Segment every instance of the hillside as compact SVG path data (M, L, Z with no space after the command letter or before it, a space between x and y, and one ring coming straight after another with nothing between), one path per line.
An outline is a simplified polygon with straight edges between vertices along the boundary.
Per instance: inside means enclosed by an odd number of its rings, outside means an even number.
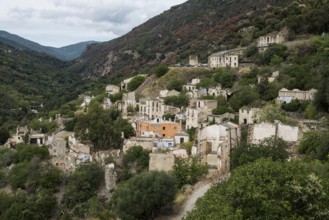
M17 126L24 117L31 116L31 109L35 107L42 112L47 112L59 107L66 102L77 97L77 90L81 84L80 79L76 74L68 73L65 69L70 64L51 57L35 52L18 49L0 43L0 110L1 114L0 121L1 126L12 128Z
M75 59L79 57L84 51L88 45L94 43L94 41L81 42L76 44L70 45L64 47L58 48L46 46L41 45L32 41L25 39L17 35L12 34L5 31L0 31L0 42L11 46L20 49L30 50L46 54L57 58L63 60L67 61Z
M139 69L147 69L155 65L161 61L171 64L182 62L187 62L188 55L193 54L198 54L202 62L206 62L207 56L213 52L229 48L240 46L247 46L257 38L263 34L278 30L287 25L287 21L292 13L303 13L301 12L284 8L293 1L269 0L265 1L255 0L190 0L185 3L175 6L134 29L127 34L117 39L104 43L90 45L81 58L79 64L75 66L76 70L86 77L95 78L101 75L121 75L126 76ZM299 9L298 4L292 7Z

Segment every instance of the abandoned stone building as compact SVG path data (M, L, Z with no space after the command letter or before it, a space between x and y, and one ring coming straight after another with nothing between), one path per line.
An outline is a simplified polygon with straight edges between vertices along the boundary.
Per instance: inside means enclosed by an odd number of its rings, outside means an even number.
M194 107L190 107L186 108L186 114L185 112L186 120L186 126L185 124L186 129L197 128L198 128L201 122L206 121L208 116L212 114L212 110L216 108L217 106L217 101L215 100L197 100Z
M136 108L137 104L135 96L135 91L127 93L124 93L122 97L122 101L118 101L117 104L118 109L125 115L127 115L129 110L132 110Z
M167 121L160 118L156 118L158 119L150 120L143 120L141 119L136 121L136 136L139 137L152 137L169 138L173 138L176 133L180 133L181 131L181 125L182 124L171 121Z
M108 95L112 95L117 93L120 92L120 87L113 85L107 85L105 90Z
M180 109L176 107L165 105L163 99L155 99L147 98L143 98L139 100L139 115L147 117L148 119L163 118L164 115L167 114L176 114L180 112Z
M239 124L252 124L257 123L258 119L259 121L259 116L258 114L260 109L258 108L253 108L245 106L239 109Z
M308 91L302 91L297 89L289 90L285 88L283 88L279 90L277 100L282 103L290 103L291 101L296 99L302 101L311 101L314 99L317 92L317 90L316 89L312 89Z
M281 124L283 123L258 123L260 124L255 124L251 126L248 132L248 140L250 143L257 144L261 143L263 141L268 138L272 137L276 137L281 138L285 141L294 143L298 141L299 139L299 127L292 126Z
M273 43L279 44L284 43L287 39L288 34L288 30L286 29L284 29L278 32L274 32L260 37L257 41L257 47L258 47L260 52L265 51L270 44L275 44Z
M217 124L206 127L198 130L198 136L197 155L201 156L201 161L206 164L211 168L218 170L221 174L229 172L230 168L230 153L233 148L237 146L240 141L240 130L239 126L230 122L226 122L228 123Z
M226 51L222 51L213 54L208 57L208 67L213 68L226 67L230 67L235 68L239 66L239 56L237 53Z
M189 65L193 66L197 66L199 63L198 59L198 55L189 55Z

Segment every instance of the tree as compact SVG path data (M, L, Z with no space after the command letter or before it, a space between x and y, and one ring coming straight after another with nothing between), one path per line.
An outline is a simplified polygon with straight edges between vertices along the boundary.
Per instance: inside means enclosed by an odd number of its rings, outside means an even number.
M100 180L102 172L100 167L93 163L84 164L79 166L69 178L68 184L65 188L63 196L62 203L69 209L71 209L78 205L83 203L94 196L95 196L100 184Z
M179 188L187 184L191 185L196 183L202 176L208 173L208 169L207 165L202 165L199 161L197 157L193 157L191 158L177 158L175 159L175 163L173 167L172 174L176 177L178 186Z
M298 152L304 154L308 157L312 159L322 160L323 161L328 160L329 150L329 131L327 130L321 130L319 131L312 131L304 134L302 139L297 149Z
M184 84L184 81L183 80L179 80L173 79L174 80L170 81L167 87L168 90L175 90L180 92L181 90L182 92L182 88Z
M6 129L3 127L1 127L0 130L0 145L1 145L5 144L10 137L10 133L9 133L8 129Z
M164 101L166 105L170 105L178 108L187 107L189 104L189 97L185 94L181 94L177 96L171 96L165 97Z
M162 63L157 67L154 69L156 70L154 70L158 78L159 77L160 77L167 73L169 70L168 66Z
M51 219L54 213L56 206L56 200L54 196L49 191L43 190L39 190L36 194L32 195L28 195L25 191L19 191L13 196L6 198L5 202L9 202L2 213L0 209L0 219L20 219L25 220L34 219L38 220L47 219ZM1 199L1 194L0 197ZM0 200L3 201L5 200Z
M192 212L188 214L185 220L194 219L325 219L329 218L328 199L328 179L326 179L328 174L328 165L320 164L298 162L298 161L287 162L273 161L269 159L261 159L252 163L239 167L231 173L230 178L225 182L220 183L208 190L205 196L197 201L196 207Z
M124 175L122 178L124 180L129 179L132 175L141 173L143 171L147 169L149 164L149 154L150 152L144 149L140 146L134 146L127 150L127 151L124 155L123 159Z
M30 161L33 157L37 157L41 160L45 160L49 158L50 157L48 149L44 146L39 147L41 146L26 144L20 144L16 145L16 153L14 159L15 162L18 163L16 162Z
M122 219L128 220L147 219L154 218L159 211L166 206L169 206L174 201L177 190L176 186L176 182L174 177L164 172L151 171L142 173L130 179L126 183L119 185L119 186L116 192L114 204L117 215Z
M236 77L231 71L225 70L227 71L219 71L215 74L214 79L216 82L221 84L223 88L231 88L233 85L236 79Z
M86 142L90 142L93 144L94 150L109 149L113 148L118 149L122 146L123 140L121 137L121 132L126 132L127 137L131 134L131 130L127 125L126 121L120 119L117 123L113 122L112 114L102 108L100 104L96 102L92 102L89 107L88 111L85 115L84 113L77 116L77 121L74 130L76 135L81 141ZM123 127L119 126L123 125Z
M209 88L215 86L217 84L216 81L212 80L214 79L208 78L203 78L205 79L201 79L199 85L198 83L198 88Z
M4 149L0 149L0 169L4 167L8 166L13 162L15 155L14 151L10 149L6 148L2 148Z
M288 55L287 51L287 47L283 45L279 44L270 44L268 48L264 53L261 60L262 60L261 63L264 64L270 64L272 58L274 57L274 61L275 60L273 64L277 64L277 63L280 59L280 63L281 62L286 59Z
M129 91L133 91L137 89L145 80L145 77L143 76L137 76L133 78L128 84L128 89Z
M234 148L231 153L230 157L231 169L234 169L245 164L253 162L261 158L270 158L274 161L283 161L287 160L289 156L288 147L287 143L283 140L279 138L272 138L265 139L265 140L258 145L243 143Z
M235 109L236 113L242 107L250 104L254 101L259 97L259 95L255 90L250 88L251 87L244 86L246 87L242 87L239 89L237 91L233 96L230 101L230 104L234 111Z

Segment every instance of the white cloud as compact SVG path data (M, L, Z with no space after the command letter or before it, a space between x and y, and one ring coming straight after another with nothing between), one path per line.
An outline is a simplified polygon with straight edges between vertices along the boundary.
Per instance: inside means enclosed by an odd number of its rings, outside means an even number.
M57 46L63 46L74 43L90 40L106 41L120 36L126 33L136 26L144 22L148 19L168 9L172 6L185 2L186 0L111 0L30 0L3 0L0 9L0 29L16 34L44 45Z

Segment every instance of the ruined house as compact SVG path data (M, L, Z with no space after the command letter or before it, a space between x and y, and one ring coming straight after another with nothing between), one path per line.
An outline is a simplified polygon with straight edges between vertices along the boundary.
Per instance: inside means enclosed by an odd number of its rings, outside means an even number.
M257 41L257 47L258 47L260 52L262 52L266 50L270 44L281 44L285 42L287 38L288 32L288 30L286 29L284 29L278 32L274 32L260 37Z
M287 142L296 143L299 139L299 127L292 126L281 124L283 123L260 123L258 124L254 124L254 125L250 127L248 134L248 140L250 143L257 144L261 143L263 141L268 138L273 137L277 137L282 139Z
M215 100L197 100L195 104L195 107L192 107L186 108L186 114L185 112L186 118L186 129L196 128L199 127L200 123L207 120L207 117L212 114L212 110L216 108L217 106L217 101Z
M231 150L239 144L240 140L240 130L239 126L233 123L229 122L227 123L217 124L206 127L198 131L198 138L197 153L201 158L202 163L208 164L209 168L217 169L221 174L229 172L230 168L230 154Z
M105 90L108 95L112 95L117 93L120 92L120 87L113 85L107 85Z
M285 88L284 88L280 90L279 91L277 100L282 103L290 103L291 101L296 99L302 101L311 101L314 99L317 92L317 90L316 89L312 89L308 91L302 91L297 89L289 90Z
M197 66L199 63L198 59L198 55L189 55L189 65L193 66Z
M162 99L143 98L139 100L139 114L148 118L148 119L163 118L164 115L167 114L176 114L180 112L180 110L179 108L167 105L164 104L164 100Z
M176 133L180 133L181 131L181 125L182 124L171 121L167 121L159 118L152 120L143 120L141 119L136 121L136 136L139 137L152 137L169 138L173 138Z
M208 67L212 68L229 67L235 68L239 66L239 56L237 53L228 51L223 51L212 54L208 58Z
M239 124L253 124L257 122L259 118L259 116L258 114L260 110L259 108L253 108L245 106L239 109Z

